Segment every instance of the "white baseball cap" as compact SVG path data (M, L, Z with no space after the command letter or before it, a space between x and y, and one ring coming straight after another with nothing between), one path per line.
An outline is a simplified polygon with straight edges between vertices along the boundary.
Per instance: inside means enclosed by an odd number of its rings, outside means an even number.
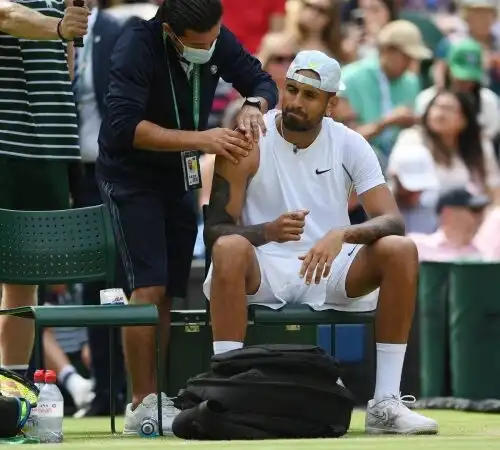
M317 50L305 50L298 53L291 64L286 74L286 78L294 80L301 83L306 84L324 91L334 93L345 90L344 84L341 80L341 69L339 64L336 60ZM319 80L308 77L296 72L307 70L317 73L320 78Z
M397 152L391 155L389 173L397 177L404 189L411 192L417 192L439 188L439 183L434 162L432 157L427 148L421 145L407 147L404 151Z

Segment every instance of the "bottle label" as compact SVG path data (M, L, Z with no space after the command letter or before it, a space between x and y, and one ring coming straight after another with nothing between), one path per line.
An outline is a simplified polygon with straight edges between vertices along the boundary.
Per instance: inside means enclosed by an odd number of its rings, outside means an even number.
M64 402L60 401L46 401L37 403L36 412L37 416L50 417L63 417L64 413Z

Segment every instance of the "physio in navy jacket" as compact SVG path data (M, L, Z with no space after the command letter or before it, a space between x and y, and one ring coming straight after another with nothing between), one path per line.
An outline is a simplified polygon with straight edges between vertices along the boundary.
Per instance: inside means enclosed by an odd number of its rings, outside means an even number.
M111 16L93 5L94 1L87 2L92 11L89 20L88 32L84 39L84 48L75 48L75 77L73 81L74 96L78 111L80 145L82 164L73 173L72 186L73 207L78 208L101 204L102 200L95 177L95 163L98 153L98 135L104 111L104 104L109 82L110 62L114 47L123 29L120 23ZM89 345L92 357L92 374L95 381L93 389L94 397L90 404L80 404L81 408L77 414L81 416L109 415L109 335L107 330L91 326L88 330ZM82 297L85 304L99 304L99 291L107 287L102 283L84 283ZM125 379L123 357L120 352L113 356L116 360L115 383L118 387L115 392L120 393L125 384ZM118 411L123 411L124 401L120 396L116 400ZM122 272L121 261L117 261L118 273Z
M166 345L171 297L185 297L197 229L197 216L193 193L198 186L198 151L226 156L234 162L248 154L253 143L264 130L262 114L276 105L278 94L276 85L257 60L246 51L229 30L221 25L222 7L220 0L165 0L154 19L142 22L124 31L112 55L109 87L99 139L99 153L96 172L103 198L110 211L117 242L132 293L131 303L157 304L164 329L163 350ZM132 387L132 403L126 406L124 433L136 433L142 420L156 415L154 328L133 327L124 329L124 346ZM219 128L205 130L216 87L220 77L232 84L247 99L237 118L241 132ZM170 433L175 411L169 400L164 398L163 430Z

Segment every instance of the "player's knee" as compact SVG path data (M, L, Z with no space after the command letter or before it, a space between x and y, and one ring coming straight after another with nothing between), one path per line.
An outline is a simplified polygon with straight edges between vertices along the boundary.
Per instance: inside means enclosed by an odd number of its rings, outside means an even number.
M230 268L233 270L244 269L252 254L253 249L251 243L244 237L237 235L229 235L225 236L219 237L214 244L212 250L212 260L214 265L214 269Z
M132 295L133 303L140 304L153 304L158 306L165 300L166 290L164 286L149 286L147 287L138 288L134 290Z
M416 245L410 238L403 236L389 236L382 238L377 242L377 246L385 266L405 268L412 267L418 268L418 253Z

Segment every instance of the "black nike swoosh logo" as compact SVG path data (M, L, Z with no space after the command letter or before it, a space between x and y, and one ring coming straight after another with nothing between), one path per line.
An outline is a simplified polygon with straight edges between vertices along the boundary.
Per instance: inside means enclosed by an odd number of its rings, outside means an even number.
M320 171L319 169L316 169L315 173L318 175L325 173L330 171L331 169L324 170Z
M348 251L348 256L351 256L356 249L357 247L357 245L355 245L349 253Z

